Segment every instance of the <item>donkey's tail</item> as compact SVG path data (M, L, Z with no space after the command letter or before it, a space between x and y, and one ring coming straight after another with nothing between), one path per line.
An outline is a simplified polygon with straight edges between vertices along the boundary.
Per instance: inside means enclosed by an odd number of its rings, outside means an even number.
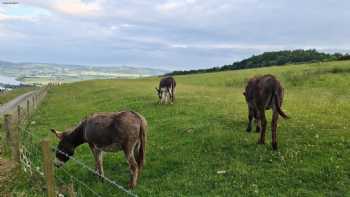
M282 111L281 106L281 102L282 104L281 99L282 99L276 91L274 98L275 98L275 103L277 111L284 119L288 119L289 117L285 114L286 113Z
M171 94L172 102L176 101L175 100L175 94L176 82L175 81L170 85L172 85L172 89Z
M141 120L140 133L140 137L139 135L140 140L139 153L137 158L136 158L140 171L141 171L144 165L145 161L145 151L147 139L147 132L148 126L147 122L143 116L139 114L137 114Z

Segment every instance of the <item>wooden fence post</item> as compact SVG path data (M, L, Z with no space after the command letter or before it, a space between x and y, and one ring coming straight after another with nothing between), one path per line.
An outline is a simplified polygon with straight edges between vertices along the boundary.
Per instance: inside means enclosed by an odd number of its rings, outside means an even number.
M54 172L52 156L50 153L50 149L49 146L50 144L48 140L44 140L40 143L42 144L43 160L43 166L47 184L47 187L48 197L55 197L55 185Z
M27 120L30 116L30 102L31 101L27 100Z
M9 139L10 141L10 137L9 134L10 136L11 124L11 117L9 115L5 114L4 117L4 124L5 138L4 142L5 146L3 146L6 153L10 152L9 151L10 143Z
M6 136L7 145L10 146L11 152L11 156L12 160L19 164L20 160L20 154L19 131L14 118L13 115L7 114L4 117L5 122L5 126Z
M20 119L22 118L21 115L21 106L19 105L17 105L17 124L20 125L22 120Z
M33 111L34 111L36 107L35 102L34 96L32 96L32 107Z

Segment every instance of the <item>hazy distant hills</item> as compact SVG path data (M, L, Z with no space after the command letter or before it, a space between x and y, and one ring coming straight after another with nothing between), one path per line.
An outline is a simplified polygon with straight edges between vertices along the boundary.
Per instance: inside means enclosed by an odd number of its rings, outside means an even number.
M105 67L91 66L71 65L58 64L44 63L16 63L5 61L0 61L0 75L16 78L19 81L26 83L46 83L52 81L58 81L69 82L92 79L124 78L133 78L158 75L161 75L170 71L166 70L147 68L129 67L125 66L115 67Z

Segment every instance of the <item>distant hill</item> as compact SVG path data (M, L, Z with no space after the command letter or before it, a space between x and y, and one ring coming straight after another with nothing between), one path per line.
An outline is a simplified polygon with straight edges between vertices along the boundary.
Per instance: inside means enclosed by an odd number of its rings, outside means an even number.
M0 66L3 66L14 65L14 63L6 61L1 61L0 59Z
M263 67L274 66L279 66L289 64L295 64L306 63L319 62L339 60L350 60L350 54L339 54L341 53L330 54L317 51L313 49L307 50L303 50L287 50L271 52L266 52L262 54L258 55L253 55L252 57L245 59L241 61L235 62L232 64L206 69L191 70L179 71L174 71L165 75L178 75L199 73L214 72L231 70L244 69Z
M76 65L53 64L49 63L16 63L5 61L0 61L0 75L16 78L19 81L30 84L31 83L46 83L52 81L56 81L69 82L92 79L120 78L133 78L149 76L162 75L167 72L169 72L169 70L154 69L150 68L128 67L127 66L111 67L86 66Z

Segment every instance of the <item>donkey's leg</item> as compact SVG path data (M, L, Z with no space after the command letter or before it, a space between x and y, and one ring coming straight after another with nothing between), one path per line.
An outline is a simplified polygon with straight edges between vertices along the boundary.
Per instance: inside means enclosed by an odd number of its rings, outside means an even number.
M173 104L174 103L173 94L171 93L169 93L169 99L171 104Z
M260 138L258 142L258 144L265 144L265 135L267 122L266 120L265 111L263 110L261 111L259 111L259 115L261 119L260 118L261 124L261 130L260 134L261 132Z
M170 91L168 91L166 95L166 103L169 104L170 103L171 105L171 98Z
M261 120L259 119L257 119L255 120L256 124L256 133L259 133L260 132L262 127L261 124Z
M128 161L129 167L131 173L131 177L128 185L130 189L131 188L134 188L136 186L138 177L139 169L138 170L138 165L135 159L134 154L134 149L136 144L130 144L129 142L129 144L124 151L126 157Z
M95 168L96 172L98 175L102 175L103 177L103 172L102 155L102 151L97 149L94 145L89 143L89 146L92 152L95 159Z
M135 145L134 150L133 148L133 152L135 159L139 157L139 150L140 144L138 141Z
M141 146L140 142L137 142L134 148L133 152L134 154L134 158L137 160L139 160L140 154L140 146ZM142 170L138 164L138 175L137 179L139 178L141 171Z
M248 123L246 131L249 132L251 131L252 127L252 121L254 117L253 111L251 109L247 109L249 110L248 119Z
M161 98L161 104L166 104L166 95L163 91L162 93Z
M255 109L254 111L253 109L253 114L255 119L256 125L256 131L258 134L261 130L261 120L260 116L259 111Z
M274 107L273 108L272 125L271 123L272 130L272 146L273 150L277 150L277 123L279 114L278 113L276 108Z
M172 105L174 102L174 90L172 86L169 92L170 98Z
M98 154L98 158L100 169L100 175L103 176L104 176L103 160L103 152L101 151L100 150Z
M175 100L175 90L176 92L175 87L173 87L172 90L172 102L176 101Z

